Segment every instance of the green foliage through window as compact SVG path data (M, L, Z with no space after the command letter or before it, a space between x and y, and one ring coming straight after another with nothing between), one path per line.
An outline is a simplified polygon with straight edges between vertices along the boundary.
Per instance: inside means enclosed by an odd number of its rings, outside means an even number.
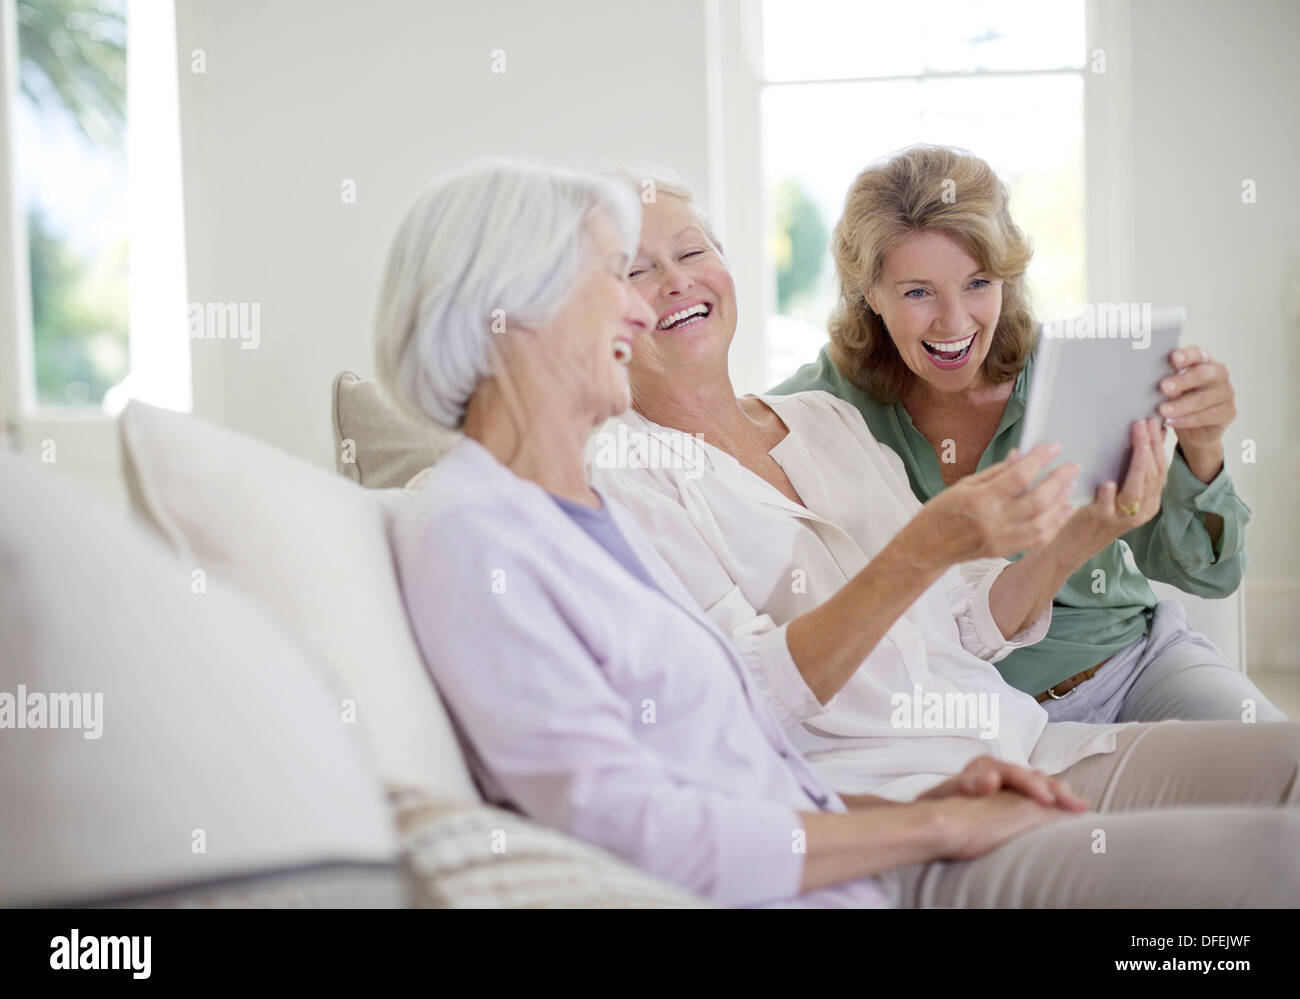
M106 391L126 376L128 365L128 247L124 234L97 253L80 254L66 232L59 232L40 205L61 192L42 189L42 198L31 197L27 210L32 296L36 395L41 405L100 404ZM20 95L44 126L69 123L82 140L87 156L124 158L126 103L126 16L124 0L17 0Z
M828 235L827 228L816 203L796 180L788 178L778 184L773 192L774 252L777 275L777 308L780 313L789 313L800 295L812 291L821 272Z

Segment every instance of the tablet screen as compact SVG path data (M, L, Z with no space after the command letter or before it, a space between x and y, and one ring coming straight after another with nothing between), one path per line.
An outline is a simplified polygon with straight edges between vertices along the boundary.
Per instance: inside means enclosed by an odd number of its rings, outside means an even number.
M1083 506L1092 502L1099 486L1109 480L1122 486L1130 458L1130 427L1135 420L1156 415L1156 407L1165 400L1158 383L1173 372L1168 358L1179 343L1185 321L1183 308L1152 310L1149 305L1124 306L1087 313L1081 312L1071 319L1042 325L1026 405L1020 448L1023 453L1039 443L1056 441L1063 446L1052 468L1074 460L1081 466L1069 502Z

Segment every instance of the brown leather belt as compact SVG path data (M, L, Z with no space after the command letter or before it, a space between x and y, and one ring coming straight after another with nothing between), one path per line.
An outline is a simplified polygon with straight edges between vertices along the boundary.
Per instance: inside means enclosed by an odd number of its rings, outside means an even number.
M1082 683L1092 678L1111 657L1088 669L1072 676L1056 684L1052 687L1036 696L1036 700L1041 703L1049 699L1060 699Z

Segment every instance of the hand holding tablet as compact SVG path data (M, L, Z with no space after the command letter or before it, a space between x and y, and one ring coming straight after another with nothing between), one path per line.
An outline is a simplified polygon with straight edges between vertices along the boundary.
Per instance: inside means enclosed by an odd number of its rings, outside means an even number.
M1160 388L1169 401L1161 404L1158 411L1174 430L1189 468L1203 482L1209 483L1223 466L1223 435L1236 415L1235 394L1224 365L1213 360L1203 347L1189 346L1174 350L1171 363L1177 370L1162 381Z
M1099 552L1116 539L1150 520L1159 512L1168 469L1164 446L1165 432L1156 417L1134 423L1130 430L1130 461L1125 476L1119 483L1107 482L1098 487L1094 501L1079 508L1062 530L1061 537L1064 544L1073 545L1087 557Z

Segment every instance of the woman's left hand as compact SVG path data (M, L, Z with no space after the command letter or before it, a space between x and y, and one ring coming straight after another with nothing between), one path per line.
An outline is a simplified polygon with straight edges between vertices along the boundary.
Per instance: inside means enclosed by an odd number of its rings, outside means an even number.
M1168 401L1158 406L1158 412L1174 430L1190 470L1205 483L1211 481L1223 465L1222 436L1236 415L1235 394L1225 365L1212 360L1207 350L1198 346L1177 348L1171 355L1170 362L1177 372L1161 381L1160 388Z
M1063 780L1049 776L1040 771L1022 767L987 756L980 756L971 761L961 772L918 796L916 800L936 800L953 796L984 797L1004 790L1018 792L1047 807L1057 807L1072 811L1087 810L1088 802L1073 792Z
M1155 417L1142 421L1136 421L1130 429L1132 454L1123 484L1108 482L1099 486L1093 503L1078 509L1067 522L1049 548L1072 571L1118 538L1154 518L1160 509L1168 468L1163 443L1165 432Z

